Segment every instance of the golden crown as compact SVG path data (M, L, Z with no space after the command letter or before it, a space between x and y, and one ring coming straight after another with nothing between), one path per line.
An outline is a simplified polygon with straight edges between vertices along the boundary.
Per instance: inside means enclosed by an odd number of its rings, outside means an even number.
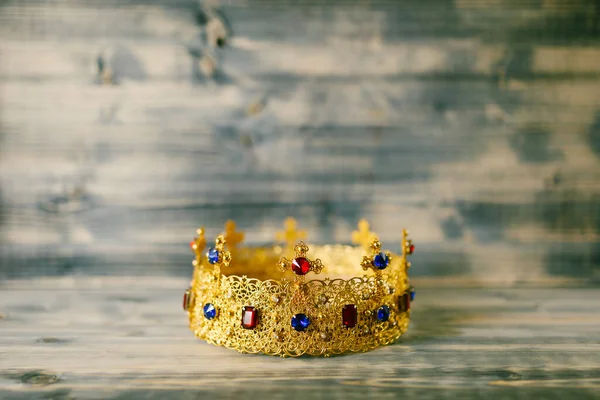
M415 291L409 285L407 272L410 267L407 257L415 250L406 230L402 230L401 253L397 254L381 250L381 244L366 220L361 220L351 239L357 246L337 245L309 246L298 240L306 238L306 232L297 229L297 222L289 217L285 223L285 230L276 234L279 244L267 247L240 247L245 235L237 231L234 221L227 221L224 233L218 236L213 247L203 254L206 243L204 228L200 228L190 246L195 255L193 277L190 287L184 294L183 307L189 314L190 329L201 339L242 352L286 356L299 356L303 354L327 356L347 352L363 352L393 342L405 332L409 324L410 306ZM324 270L330 275L323 280L306 279L308 272L318 274ZM355 276L359 266L364 270L363 276Z

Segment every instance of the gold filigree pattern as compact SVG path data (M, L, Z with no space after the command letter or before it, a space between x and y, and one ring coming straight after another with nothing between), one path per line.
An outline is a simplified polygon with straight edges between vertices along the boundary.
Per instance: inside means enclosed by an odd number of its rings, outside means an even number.
M256 248L239 248L233 257L228 260L228 267L222 275L219 266L211 265L205 257L196 265L190 293L189 310L190 327L196 336L210 343L234 349L242 352L286 356L314 355L327 356L349 352L367 351L395 341L408 327L410 312L405 300L409 290L406 256L387 253L389 263L384 270L373 267L373 257L381 252L381 244L375 237L366 256L364 248L340 245L308 246L300 241L295 247L296 257L305 257L308 261L308 254L314 254L315 258L310 258L310 272L327 272L329 277L322 280L308 278L303 275L293 275L290 265L292 261L282 257L283 249L277 246ZM258 322L253 329L244 329L241 324L242 310L249 306L254 307L258 315ZM342 308L353 304L356 309L356 323L350 328L343 324ZM290 323L295 314L305 314L311 322L305 331L296 331ZM226 239L220 235L215 242L222 258L226 256ZM204 307L207 303L213 305L217 312L214 318L205 318ZM390 315L386 318L378 318L378 311L386 305ZM372 264L360 276L355 276L366 264L366 260ZM403 231L402 244L408 240Z

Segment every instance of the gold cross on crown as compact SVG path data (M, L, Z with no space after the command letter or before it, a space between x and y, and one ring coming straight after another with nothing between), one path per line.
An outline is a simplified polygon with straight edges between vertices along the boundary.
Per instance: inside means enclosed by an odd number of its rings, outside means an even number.
M284 224L285 230L276 233L276 240L280 241L285 243L287 248L293 248L298 240L305 239L306 237L306 231L297 229L297 221L293 218L290 217L285 220Z
M370 231L370 225L366 219L362 219L357 223L358 230L352 232L352 241L353 243L361 245L364 249L368 250L373 242L374 240L378 240L376 234Z
M225 230L224 237L227 244L230 250L235 250L239 244L244 240L244 233L240 231L236 231L236 223L232 220L228 220L225 224Z

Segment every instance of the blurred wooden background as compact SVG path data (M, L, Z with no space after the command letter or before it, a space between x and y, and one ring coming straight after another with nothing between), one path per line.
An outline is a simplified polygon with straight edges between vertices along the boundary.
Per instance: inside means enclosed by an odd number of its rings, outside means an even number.
M600 4L595 0L426 0L397 1L239 0L204 3L188 0L0 0L0 399L69 399L262 398L276 399L479 398L594 399L600 387L598 287L600 271ZM300 220L314 242L347 242L358 219L366 216L389 248L398 248L401 227L408 226L417 245L411 272L417 291L409 332L394 344L369 353L345 357L285 359L246 355L201 343L186 329L188 315L180 310L181 295L191 276L191 255L187 244L201 223L215 236L229 217L235 219L254 245L269 242L288 214ZM492 285L497 288L468 288L472 283Z
M0 279L41 275L190 275L189 241L200 224L206 225L212 237L228 218L235 219L253 243L267 243L287 215L297 217L315 242L347 242L358 218L367 217L389 247L397 247L402 226L409 227L417 246L413 275L452 276L503 284L574 279L597 283L600 273L600 5L593 0L272 1L236 0L205 4L189 0L8 1L0 1Z

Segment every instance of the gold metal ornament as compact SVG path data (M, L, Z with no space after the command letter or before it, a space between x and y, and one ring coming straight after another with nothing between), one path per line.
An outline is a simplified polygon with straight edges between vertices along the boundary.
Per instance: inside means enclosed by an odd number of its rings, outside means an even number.
M358 230L352 232L352 242L355 244L360 244L363 248L368 249L373 241L377 239L376 235L370 231L370 226L369 222L365 219L361 219L357 225Z
M243 232L236 231L236 223L232 220L228 220L225 224L225 228L224 237L227 244L229 248L233 251L238 248L238 245L243 241L245 236Z
M306 231L297 229L297 221L293 218L289 217L284 221L284 226L285 230L276 233L276 240L284 243L288 248L292 248L297 241L300 240L305 239L307 234Z
M359 224L358 231L353 232L353 240L361 246L331 245L309 246L297 239L307 234L297 230L296 220L286 219L285 232L279 232L276 237L294 250L294 258L286 258L284 254L292 254L279 246L263 247L238 247L244 233L236 232L234 222L228 220L224 234L217 237L214 248L218 255L209 261L208 256L195 259L193 280L184 300L184 309L188 310L190 327L196 336L210 343L234 349L246 353L261 353L285 357L302 355L327 356L349 352L364 352L392 342L405 332L409 324L411 293L407 275L409 250L412 244L406 231L402 232L402 255L382 251L380 242L363 219ZM314 274L325 272L329 275L322 280L314 279ZM290 243L293 238L296 245Z

